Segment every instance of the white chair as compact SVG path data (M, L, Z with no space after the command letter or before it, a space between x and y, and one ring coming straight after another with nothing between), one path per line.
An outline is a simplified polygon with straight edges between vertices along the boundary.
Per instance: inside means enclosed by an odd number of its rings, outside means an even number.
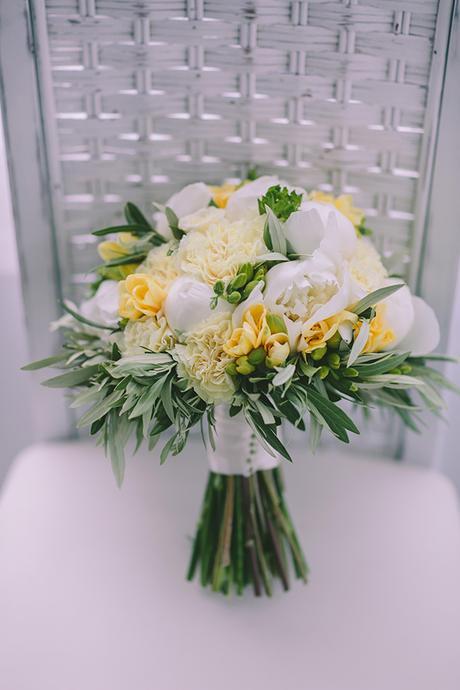
M447 336L459 243L456 221L460 214L452 136L456 125L456 20L453 0L330 2L238 0L229 5L218 0L124 2L117 0L8 0L0 5L0 80L25 299L31 359L46 356L56 344L45 325L59 313L58 297L81 297L94 259L94 243L88 231L116 219L125 200L132 199L149 212L151 199L164 200L177 187L198 177L211 182L227 176L243 177L253 164L310 188L353 192L357 205L366 208L380 248L435 307ZM36 443L15 461L0 500L0 679L6 690L187 690L238 687L259 690L283 686L293 690L454 690L460 687L460 661L455 636L460 627L460 530L455 492L445 479L428 470L406 467L410 461L428 465L437 431L434 424L417 447L397 427L372 427L357 458L328 447L316 457L306 456L298 440L293 441L295 464L286 471L292 507L311 567L311 582L264 601L213 596L184 581L184 571L206 471L197 439L182 456L159 469L157 455L130 458L124 489L117 491L100 451L84 441L67 441L75 425L62 398L37 386L34 402ZM388 461L398 454L406 463Z

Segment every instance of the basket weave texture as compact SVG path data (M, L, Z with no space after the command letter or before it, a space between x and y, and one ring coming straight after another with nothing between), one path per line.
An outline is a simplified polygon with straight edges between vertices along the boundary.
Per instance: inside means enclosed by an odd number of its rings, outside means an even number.
M117 219L122 203L129 198L150 212L152 199L162 201L186 182L201 180L215 183L224 178L242 178L255 163L261 173L272 173L310 189L353 194L357 205L365 209L380 249L386 253L411 251L414 211L425 137L424 130L438 3L431 0L340 2L269 0L135 0L46 0L47 23L54 112L51 124L59 159L61 221L74 285L83 284L95 255L87 231Z

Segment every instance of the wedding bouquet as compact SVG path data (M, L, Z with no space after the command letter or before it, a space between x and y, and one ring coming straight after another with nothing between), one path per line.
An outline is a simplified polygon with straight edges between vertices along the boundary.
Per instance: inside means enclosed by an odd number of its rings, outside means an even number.
M199 569L201 584L225 593L252 585L256 595L272 593L273 578L279 578L285 590L289 588L290 559L296 576L306 581L307 565L286 504L280 462L291 460L280 430L283 420L308 433L311 450L315 450L324 429L347 444L351 433L359 433L355 423L339 404L346 400L361 408L391 408L411 429L417 429L421 409L437 412L443 404L437 390L450 385L428 362L442 357L428 354L438 345L439 327L433 310L398 278L390 276L368 235L363 211L353 206L352 197L305 191L272 177L262 177L215 188L200 182L186 186L163 206L157 204L150 220L131 202L125 206L126 224L95 231L97 237L109 236L97 246L102 260L90 297L80 305L65 303L66 315L54 325L65 330L62 352L25 368L32 369L56 365L66 371L45 382L46 386L76 389L72 407L85 406L79 425L89 427L110 456L117 482L122 483L125 465L123 449L133 434L137 449L144 439L151 450L165 433L160 461L183 451L191 428L199 424L210 464L210 472L194 542L188 576L191 580Z

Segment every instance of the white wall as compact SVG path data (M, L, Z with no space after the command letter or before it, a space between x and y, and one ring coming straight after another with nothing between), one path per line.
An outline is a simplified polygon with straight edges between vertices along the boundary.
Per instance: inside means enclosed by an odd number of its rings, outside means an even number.
M0 274L0 311L2 322L0 345L0 380L1 384L0 401L1 412L0 417L0 483L11 462L20 449L29 444L32 439L31 418L28 392L32 383L25 373L20 372L20 366L28 361L18 266L14 230L10 200L2 123L0 117L0 215L1 249Z

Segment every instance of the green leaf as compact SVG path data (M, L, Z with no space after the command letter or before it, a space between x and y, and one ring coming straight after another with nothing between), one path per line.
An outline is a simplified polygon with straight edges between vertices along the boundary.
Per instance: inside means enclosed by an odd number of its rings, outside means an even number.
M287 249L287 244L281 223L270 208L266 206L267 218L266 225L268 226L268 230L270 241L270 246L267 245L269 249L273 250L274 253L278 253L282 255L286 255ZM265 230L264 232L264 240L265 238Z
M403 283L399 283L377 289L364 297L353 307L349 310L359 315L364 312L370 307L372 307L379 302L388 297L406 284Z
M92 365L94 366L83 367L65 373L42 382L42 385L52 388L66 388L80 385L86 382L99 371L99 365Z
M38 370L42 368L50 367L67 359L69 355L65 352L56 355L39 360L37 360L21 367L21 371L31 371Z
M285 187L281 188L281 185L274 185L268 189L264 196L258 199L259 214L262 215L267 212L267 207L271 209L275 216L282 221L286 221L292 213L299 209L302 199L302 194L297 194L294 190L291 192Z
M161 400L163 404L164 409L167 415L173 424L175 421L175 415L174 408L172 400L172 379L170 376L165 384L161 389Z
M263 254L256 257L256 261L261 263L274 262L284 262L289 260L287 256L277 252L270 252Z
M115 259L106 262L103 266L107 268L119 266L126 265L133 263L140 263L146 258L147 254L146 252L139 252L137 253L128 255Z
M160 464L162 465L166 462L167 458L171 451L173 446L176 439L176 434L174 434L174 435L170 437L164 446L161 451L160 458Z
M152 231L153 227L141 211L135 204L131 202L126 202L124 209L124 214L128 224L132 224L136 226L140 226Z
M308 392L308 397L326 420L330 420L353 433L358 434L360 433L358 429L350 417L338 406L314 390L310 388Z
M178 226L179 221L178 217L175 213L170 207L165 207L165 214L173 236L176 240L180 240L186 233Z
M152 233L152 229L147 227L142 224L137 224L133 223L125 225L112 226L94 231L91 233L97 237L111 234L122 233L129 233L140 236Z
M352 366L358 357L365 346L369 336L370 326L368 321L363 321L357 337L355 339L352 346L347 363L348 368Z
M118 390L113 392L97 403L80 418L77 424L78 428L91 425L94 422L103 417L116 405L123 395L123 391Z
M293 364L289 364L284 367L276 367L276 371L278 372L275 376L272 381L273 386L281 386L285 384L291 380L294 375L297 367Z
M62 307L65 311L78 321L86 325L96 328L113 331L117 328L116 327L103 325L86 318L74 310L65 302L63 302Z
M392 353L386 353L386 356L378 359L378 361L361 364L361 357L355 362L354 367L358 372L360 377L365 378L369 376L374 376L384 374L400 366L407 358L409 353L390 352Z

